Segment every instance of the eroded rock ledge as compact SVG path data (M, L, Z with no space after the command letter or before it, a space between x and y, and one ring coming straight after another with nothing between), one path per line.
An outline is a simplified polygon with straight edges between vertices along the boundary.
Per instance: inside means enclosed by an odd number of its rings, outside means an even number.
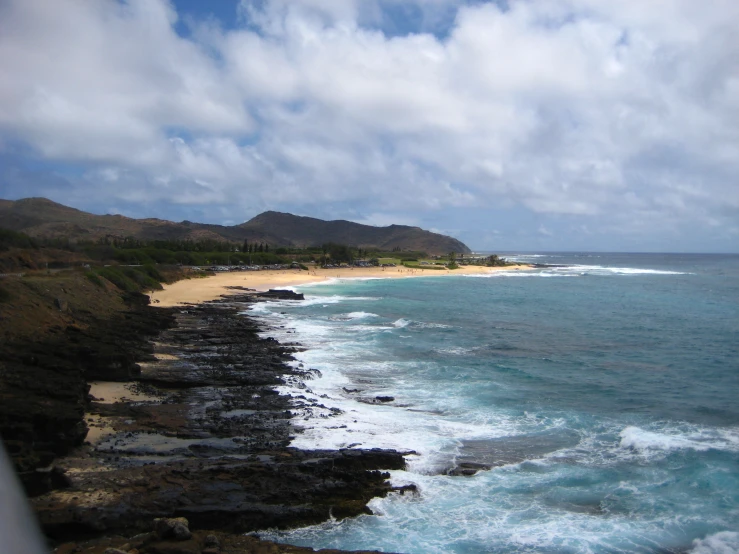
M283 383L283 374L292 379L308 378L311 370L285 365L293 350L271 339L260 338L257 323L241 314L249 302L261 300L252 293L218 302L169 310L150 308L159 328L165 320L173 326L160 332L153 343L153 350L145 354L128 399L113 403L103 398L91 398L86 410L95 420L95 439L55 462L66 486L35 497L32 502L44 530L59 546L59 552L71 552L83 546L116 545L116 536L128 537L150 531L153 518L186 516L196 537L207 531L241 533L269 528L289 528L368 513L367 502L374 497L413 491L413 487L392 489L383 471L405 467L403 453L381 450L301 451L288 446L295 429L290 425L291 409L311 410L304 401L277 394L273 387ZM242 548L235 536L220 541L234 552L287 551Z

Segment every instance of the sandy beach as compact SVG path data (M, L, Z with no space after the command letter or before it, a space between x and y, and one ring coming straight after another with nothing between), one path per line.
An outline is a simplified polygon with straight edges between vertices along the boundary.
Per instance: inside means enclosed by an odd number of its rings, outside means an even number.
M227 287L243 287L260 291L321 282L333 279L398 278L435 277L494 273L501 271L516 271L528 269L528 265L501 267L465 266L455 270L412 269L402 267L340 268L301 270L272 270L225 272L203 278L186 279L164 286L163 290L150 293L152 305L162 307L169 307L188 304L196 304L232 294L242 293L244 291Z

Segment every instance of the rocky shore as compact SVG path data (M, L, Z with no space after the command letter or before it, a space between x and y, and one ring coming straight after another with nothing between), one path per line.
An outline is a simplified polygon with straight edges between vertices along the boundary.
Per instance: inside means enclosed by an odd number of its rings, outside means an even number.
M303 552L312 550L267 543L242 534L268 528L288 528L369 513L368 500L391 493L413 493L412 488L394 489L388 484L386 470L404 468L403 453L384 450L301 451L290 447L292 410L311 411L314 407L302 397L292 398L274 392L285 379L303 380L311 378L311 369L288 366L292 350L271 339L260 338L257 322L241 314L249 303L285 297L285 293L258 294L246 291L225 300L185 308L167 309L149 307L142 296L127 297L128 308L104 325L59 330L54 347L29 342L8 350L15 357L4 365L3 380L3 438L30 495L42 529L60 552L104 552L112 547L124 552ZM88 394L90 380L128 382L126 398L114 402ZM189 532L179 540L152 532L154 519L186 517ZM23 379L21 369L36 368L35 374ZM87 428L83 415L92 429L85 442ZM31 414L14 419L13 412Z

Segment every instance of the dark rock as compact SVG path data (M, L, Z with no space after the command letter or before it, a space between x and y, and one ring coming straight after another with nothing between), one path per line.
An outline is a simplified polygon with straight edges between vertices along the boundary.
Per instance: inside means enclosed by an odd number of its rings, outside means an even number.
M191 533L189 529L189 523L187 519L183 517L176 518L158 518L154 520L154 531L160 539L173 539L179 541L187 540L191 538Z
M0 432L28 495L35 496L67 484L67 480L54 472L36 471L50 465L53 459L66 454L83 443L88 430L83 418L88 400L89 387L85 379L128 380L141 370L135 360L151 350L148 339L173 322L171 311L145 308L142 300L134 295L130 299L129 311L123 312L108 320L91 319L86 327L71 324L54 333L0 343Z
M474 462L461 462L446 472L447 475L458 476L470 476L474 475L479 471L483 471L491 469L491 465L487 464Z
M199 552L203 549L219 549L195 529L241 533L268 528L286 528L318 523L334 517L341 518L371 513L366 504L373 498L393 492L409 492L412 488L393 489L384 470L405 468L403 453L378 449L361 449L301 451L287 446L297 430L290 423L296 405L305 410L318 409L319 403L278 394L275 388L288 378L297 382L311 371L286 365L292 351L276 341L259 337L260 328L230 296L226 301L161 312L168 315L131 320L138 330L123 329L121 340L134 362L148 356L148 362L142 364L138 384L147 395L161 398L161 402L106 404L92 401L88 410L111 421L118 434L94 448L87 446L63 461L64 468L84 467L86 471L68 471L72 486L67 492L50 491L32 501L44 531L56 542L92 536L130 535L150 528L152 518L188 518L177 532L178 526L157 522L157 531L125 540L139 552ZM152 348L141 345L157 327L157 353L173 354L167 359L155 359ZM111 336L101 332L102 351L114 355L116 350L107 350ZM80 389L81 418L89 390L84 386ZM232 541L217 534L223 552ZM92 347L88 338L77 333L78 343ZM101 461L101 471L89 470ZM142 307L142 314L159 308ZM124 541L107 545L120 548Z
M168 541L153 543L146 548L145 552L148 554L201 554L202 550L197 542L193 540L187 540L182 542L176 542Z
M375 399L380 402L391 402L395 400L395 398L391 396L376 396Z
M304 300L304 294L300 293L296 293L290 290L275 289L271 289L268 291L255 294L255 296L259 298L263 298L285 300Z

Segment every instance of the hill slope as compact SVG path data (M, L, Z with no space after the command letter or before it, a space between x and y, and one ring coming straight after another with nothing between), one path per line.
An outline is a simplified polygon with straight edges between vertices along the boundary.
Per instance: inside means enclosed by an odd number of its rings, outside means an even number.
M326 221L309 217L297 216L286 213L267 211L238 227L251 232L261 232L267 235L278 235L294 246L303 246L318 245L329 242L335 242L364 248L372 247L387 251L397 248L445 254L452 251L469 254L469 248L457 239L410 226L394 225L379 227L365 225L343 220Z
M451 251L469 253L469 248L456 239L414 227L396 225L377 227L345 221L328 221L271 211L262 213L249 221L238 226L224 226L183 221L178 223L159 219L135 219L117 215L95 215L59 204L44 198L28 198L15 201L0 200L0 227L22 232L34 237L52 238L65 237L86 240L95 240L106 236L123 238L130 237L147 240L199 240L206 239L236 241L265 242L273 246L315 246L330 242L365 248L415 250L420 250L435 254L445 254Z

